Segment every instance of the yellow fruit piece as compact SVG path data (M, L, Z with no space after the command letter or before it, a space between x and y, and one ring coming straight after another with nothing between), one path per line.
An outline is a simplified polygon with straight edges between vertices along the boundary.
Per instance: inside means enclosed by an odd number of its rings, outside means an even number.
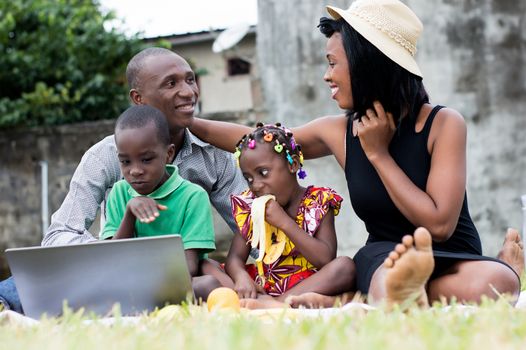
M216 309L230 309L236 311L240 311L240 303L239 298L236 292L229 288L224 287L220 287L213 290L209 295L207 301L207 306L209 311Z
M284 240L282 241L278 241L275 243L270 245L263 259L263 262L268 265L272 264L273 263L279 258L280 258L284 250L286 242Z
M157 317L160 318L168 320L174 318L177 313L179 312L180 308L178 305L168 305L160 309L157 313Z

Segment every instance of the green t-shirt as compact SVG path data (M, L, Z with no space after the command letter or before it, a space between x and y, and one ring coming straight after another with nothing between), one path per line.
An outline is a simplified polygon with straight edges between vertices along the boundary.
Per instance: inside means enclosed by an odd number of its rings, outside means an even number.
M197 249L201 250L200 258L204 257L204 253L215 250L215 240L210 202L207 193L203 188L180 177L176 167L172 165L165 165L170 175L169 179L159 188L147 196L154 199L157 203L167 206L168 210L159 210L159 216L151 223L142 223L137 219L135 223L135 237L155 236L170 234L181 234L184 249ZM140 196L124 179L116 183L108 196L107 203L106 222L99 239L108 239L115 235L125 214L127 204L130 199Z

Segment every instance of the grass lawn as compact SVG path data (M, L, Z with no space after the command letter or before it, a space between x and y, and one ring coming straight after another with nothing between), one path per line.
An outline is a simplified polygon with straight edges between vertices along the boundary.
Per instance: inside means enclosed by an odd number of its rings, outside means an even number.
M477 308L455 307L445 308L438 305L426 310L412 309L407 313L397 311L385 312L380 309L366 312L362 310L347 310L331 316L301 316L296 313L288 314L282 310L266 315L255 315L248 312L237 313L224 311L208 313L206 307L192 306L181 306L168 316L159 315L155 312L137 319L119 318L112 324L96 321L86 321L90 318L80 313L68 313L60 318L43 320L35 326L27 326L5 321L0 325L0 349L173 349L245 349L249 350L292 349L516 349L526 349L526 309L515 309L502 300L497 302L487 301Z

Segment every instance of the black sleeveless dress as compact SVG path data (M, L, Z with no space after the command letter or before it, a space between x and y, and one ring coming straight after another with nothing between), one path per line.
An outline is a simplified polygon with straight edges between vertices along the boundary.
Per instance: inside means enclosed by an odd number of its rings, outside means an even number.
M360 249L354 257L357 273L357 289L365 295L368 291L372 276L387 256L401 240L404 235L413 233L416 227L406 219L391 200L381 180L373 166L369 162L362 148L358 137L353 137L352 123L349 117L347 129L345 173L352 205L359 218L364 221L367 231L369 235L365 246ZM425 191L431 163L431 157L427 148L428 138L432 124L437 112L444 107L436 106L429 115L422 130L418 134L415 130L415 120L408 118L403 119L389 146L389 152L398 165L416 186ZM481 241L469 213L466 194L464 194L464 200L456 228L452 236L445 242L437 243L433 241L433 251L435 259L435 269L431 278L437 277L458 260L483 260L502 261L482 255Z

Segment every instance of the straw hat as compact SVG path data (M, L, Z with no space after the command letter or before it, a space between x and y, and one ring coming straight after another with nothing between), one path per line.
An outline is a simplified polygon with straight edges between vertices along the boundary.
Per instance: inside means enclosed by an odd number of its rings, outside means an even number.
M355 0L347 10L345 10L332 6L327 6L328 13L336 20L342 18L372 44L393 61L410 72L422 78L422 74L414 58L416 51L416 43L419 36L423 29L423 25L411 9L398 0Z

